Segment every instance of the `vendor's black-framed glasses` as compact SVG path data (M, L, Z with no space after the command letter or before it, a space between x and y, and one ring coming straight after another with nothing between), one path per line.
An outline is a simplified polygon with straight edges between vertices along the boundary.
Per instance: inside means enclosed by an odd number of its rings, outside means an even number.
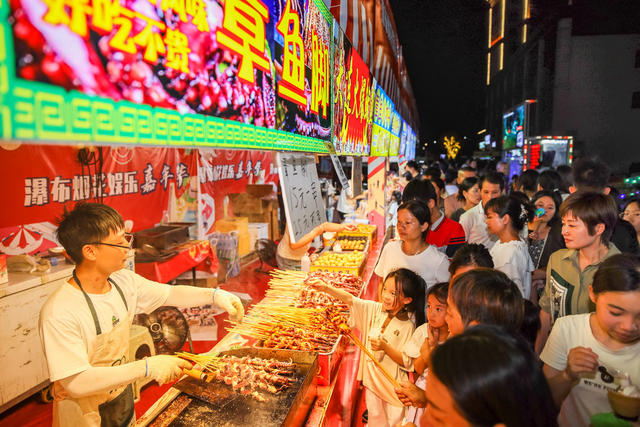
M109 243L101 242L90 242L86 244L104 245L124 249L131 249L133 245L134 239L134 235L130 233L125 233L124 236L125 241L126 239L127 245L122 245Z

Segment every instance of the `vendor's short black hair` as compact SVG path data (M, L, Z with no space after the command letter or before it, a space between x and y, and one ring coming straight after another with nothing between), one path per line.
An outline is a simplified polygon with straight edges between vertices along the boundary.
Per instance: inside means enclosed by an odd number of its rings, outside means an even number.
M80 264L84 259L82 252L82 247L93 242L99 242L108 236L112 232L118 232L124 228L124 221L120 214L113 208L104 204L96 203L78 203L73 210L67 212L66 207L58 223L57 238L66 251L68 255L76 264Z

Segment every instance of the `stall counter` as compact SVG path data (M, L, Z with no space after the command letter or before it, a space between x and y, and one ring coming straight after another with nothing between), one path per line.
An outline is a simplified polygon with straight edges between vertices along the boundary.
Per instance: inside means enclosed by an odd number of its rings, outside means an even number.
M74 266L63 262L53 267L46 273L37 275L26 273L9 272L9 284L0 286L0 342L5 343L0 353L0 409L0 413L16 404L48 384L49 375L45 357L42 349L38 325L39 313L45 302L52 293L71 276Z
M332 414L333 408L337 405L337 409L341 411L340 401L354 402L350 399L341 399L341 393L352 393L356 385L354 371L339 379L341 375L335 375L330 384L325 386L318 385L316 398L305 424L308 427L322 426ZM378 280L373 271L376 265L383 246L387 239L380 235L373 244L363 274L364 288L362 294L363 298L372 299L376 297ZM150 424L181 392L172 386L168 391L163 394L137 421L136 425L144 427ZM249 341L237 334L228 333L209 352L216 353L243 346ZM345 357L338 362L338 373L346 367L356 369L358 365L359 350L354 353L355 363L351 360L348 366L342 366Z

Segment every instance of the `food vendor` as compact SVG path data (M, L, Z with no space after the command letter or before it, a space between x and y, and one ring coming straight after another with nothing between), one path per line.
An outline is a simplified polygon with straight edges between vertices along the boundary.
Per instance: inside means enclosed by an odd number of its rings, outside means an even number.
M94 203L81 203L69 212L64 213L57 232L58 239L76 265L71 278L54 292L43 306L40 317L40 332L53 387L54 404L53 413L53 426L126 426L135 423L135 417L132 382L147 376L162 384L178 378L184 368L190 368L191 364L174 356L158 355L136 361L129 360L129 332L135 313L149 313L163 305L186 307L213 304L227 311L233 320L239 321L245 313L239 297L220 289L211 289L186 286L171 286L150 281L123 267L132 247L133 236L125 232L123 219L117 211L106 205Z
M286 225L285 230L277 248L276 257L278 268L285 270L301 270L301 260L304 255L308 253L311 243L316 237L321 235L326 232L341 232L345 230L352 231L356 229L354 225L341 224L337 224L329 222L325 222L315 227L296 242L292 243L290 239L288 225Z

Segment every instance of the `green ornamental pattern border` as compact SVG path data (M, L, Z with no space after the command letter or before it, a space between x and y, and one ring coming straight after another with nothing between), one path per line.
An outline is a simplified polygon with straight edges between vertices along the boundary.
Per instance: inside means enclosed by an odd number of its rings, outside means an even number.
M328 150L323 140L200 114L182 114L173 110L136 104L128 101L114 101L107 98L87 95L77 91L69 91L53 85L16 78L15 68L13 34L8 21L9 5L7 0L0 0L0 139L57 144L91 143L108 145L119 144L150 146L207 147L311 152L327 154Z

